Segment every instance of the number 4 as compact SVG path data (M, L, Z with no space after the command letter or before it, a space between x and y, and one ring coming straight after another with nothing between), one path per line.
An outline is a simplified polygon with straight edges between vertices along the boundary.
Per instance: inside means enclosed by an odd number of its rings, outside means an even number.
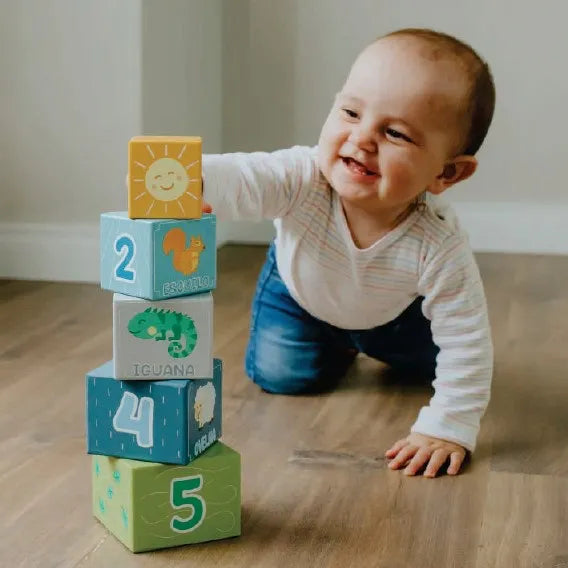
M203 498L199 495L192 494L201 489L203 485L203 475L196 475L182 478L176 478L171 480L170 501L171 505L174 509L191 508L191 515L185 519L177 515L171 519L170 526L173 531L181 533L189 532L198 528L202 523L205 517L206 511L206 504Z
M125 390L118 409L113 418L113 427L117 432L121 432L135 434L137 443L140 447L149 448L153 446L153 421L154 399L147 397L139 398L134 394Z

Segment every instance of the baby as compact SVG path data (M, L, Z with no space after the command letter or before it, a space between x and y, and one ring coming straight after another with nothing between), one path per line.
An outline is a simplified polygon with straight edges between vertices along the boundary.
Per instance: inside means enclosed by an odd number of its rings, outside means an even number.
M421 373L433 378L434 395L418 416L407 437L395 442L385 454L394 470L403 467L406 474L433 477L446 464L448 474L457 474L467 452L474 450L481 420L489 401L493 364L493 351L486 301L480 274L466 236L451 208L436 196L476 172L476 153L485 137L493 116L495 93L490 70L471 47L450 36L429 30L405 29L378 38L357 57L321 131L317 148L297 147L278 151L203 156L204 197L220 219L274 219L277 237L270 247L255 292L245 367L250 378L266 392L287 394L313 392L331 388L360 352L407 373Z

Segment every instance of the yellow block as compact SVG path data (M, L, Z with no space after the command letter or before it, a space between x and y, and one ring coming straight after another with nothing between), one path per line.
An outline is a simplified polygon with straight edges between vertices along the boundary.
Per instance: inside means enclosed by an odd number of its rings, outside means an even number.
M198 219L202 214L202 170L201 166L202 150L202 141L200 137L166 136L137 136L129 141L129 154L128 214L131 219L150 218Z

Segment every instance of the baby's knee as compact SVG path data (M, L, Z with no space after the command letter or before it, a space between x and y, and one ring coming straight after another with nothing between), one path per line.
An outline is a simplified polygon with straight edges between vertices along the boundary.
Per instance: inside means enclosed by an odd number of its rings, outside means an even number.
M298 380L294 377L287 376L282 373L271 373L273 374L262 373L257 369L252 373L247 367L247 373L249 377L254 383L267 393L288 395L303 394L313 392L313 386L309 381L303 380Z
M297 394L313 392L320 390L321 373L310 354L292 345L287 346L281 342L274 342L266 340L256 341L249 344L246 357L246 373L254 383L267 392L277 394Z
M247 358L246 365L246 372L250 379L262 389L267 392L275 394L298 394L312 392L315 386L318 382L317 377L311 373L302 371L288 364L284 364L283 361L276 359L269 362L265 359L251 358Z

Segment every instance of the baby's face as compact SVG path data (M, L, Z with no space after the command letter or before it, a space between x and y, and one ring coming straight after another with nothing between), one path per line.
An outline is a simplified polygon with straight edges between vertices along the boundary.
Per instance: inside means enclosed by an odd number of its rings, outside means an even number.
M442 172L444 163L453 157L450 153L458 131L456 110L464 94L465 86L464 80L454 64L447 61L429 61L419 55L419 46L406 38L388 38L371 45L357 59L323 127L319 142L319 166L331 185L343 199L355 202L371 210L397 208L411 202L425 190L431 189L431 185Z

